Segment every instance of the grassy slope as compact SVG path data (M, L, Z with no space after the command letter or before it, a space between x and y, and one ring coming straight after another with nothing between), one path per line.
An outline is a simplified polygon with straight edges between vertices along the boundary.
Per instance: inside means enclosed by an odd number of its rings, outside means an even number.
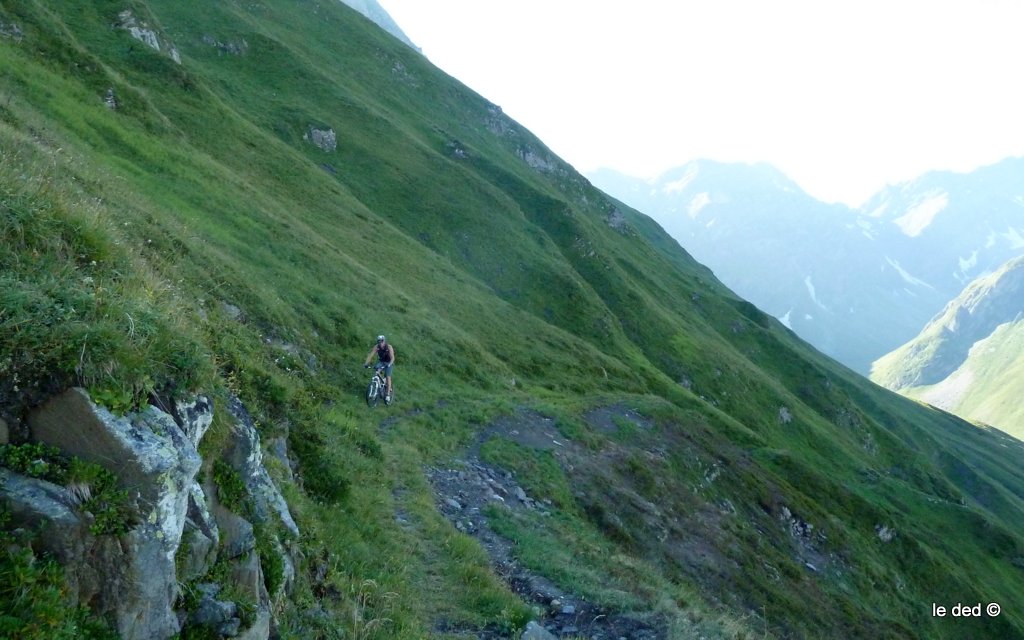
M904 394L941 407L962 417L992 425L1018 438L1024 435L1024 419L1021 415L1019 400L1022 392L1019 385L1021 364L1019 355L1024 347L1024 336L1020 322L1003 324L988 337L976 343L958 369L937 384L911 387L900 391Z
M124 404L169 386L236 391L253 407L265 436L288 433L304 481L287 492L305 532L306 558L329 557L335 596L326 599L306 575L281 613L285 635L330 634L341 622L365 636L414 637L429 632L440 617L464 625L516 626L529 613L490 570L482 551L438 516L421 468L449 462L488 420L526 404L542 410L593 453L564 468L529 450L502 459L545 493L566 496L558 517L543 525L496 513L527 563L559 575L574 589L616 606L666 614L678 632L740 633L763 630L809 636L1003 636L1024 633L1021 569L1022 477L1003 447L1020 447L884 392L820 356L771 319L731 294L648 220L626 210L626 229L608 226L612 204L500 112L338 3L129 3L181 51L182 66L113 28L123 3L76 3L56 14L44 2L5 2L0 20L20 24L25 38L0 40L0 179L4 188L5 370L19 373L21 384L1 389L8 417L49 388L77 382L108 402ZM384 330L400 350L399 389L410 411L384 431L357 404L368 337ZM590 406L627 402L655 420L655 434L597 432L581 418ZM934 621L929 602L1000 601L1006 613L996 621ZM801 542L781 520L784 506L828 536ZM302 140L310 126L337 131L338 150L328 154ZM719 570L711 571L683 550L706 545ZM246 42L245 55L228 55L203 40ZM642 499L658 503L664 516L653 523L635 507ZM881 523L899 532L889 545L874 536ZM101 104L109 86L120 99L117 112ZM321 599L335 622L309 617ZM642 533L649 526L671 531L663 542ZM242 321L231 320L222 302L242 309ZM808 553L828 570L807 572ZM544 169L532 168L523 156L546 158ZM411 529L394 524L396 509L407 516ZM565 573L582 559L589 572ZM216 454L216 432L204 447ZM781 406L795 418L780 422Z
M1019 311L1021 259L1008 262L995 272L974 281L912 340L874 363L871 379L908 396L925 401L968 419L994 425L1015 436L1024 435L1024 427L1019 406L1020 390L1017 382L1022 338Z

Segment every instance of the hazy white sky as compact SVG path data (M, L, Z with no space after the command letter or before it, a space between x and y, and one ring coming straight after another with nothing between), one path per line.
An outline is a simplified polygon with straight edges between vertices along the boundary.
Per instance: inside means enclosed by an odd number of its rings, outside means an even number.
M856 205L887 183L911 179L931 169L967 170L1024 152L1024 3L1017 0L773 0L378 0L431 61L501 107L582 172L606 166L645 178L696 158L773 164L818 198Z

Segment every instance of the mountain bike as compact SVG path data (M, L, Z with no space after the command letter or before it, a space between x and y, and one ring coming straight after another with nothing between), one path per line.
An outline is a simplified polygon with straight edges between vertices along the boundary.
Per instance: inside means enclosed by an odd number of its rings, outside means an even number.
M387 394L387 383L386 378L383 373L384 365L379 363L374 366L374 371L367 389L366 396L367 406L374 407L382 400L386 405L390 405L393 401L393 391L390 398Z

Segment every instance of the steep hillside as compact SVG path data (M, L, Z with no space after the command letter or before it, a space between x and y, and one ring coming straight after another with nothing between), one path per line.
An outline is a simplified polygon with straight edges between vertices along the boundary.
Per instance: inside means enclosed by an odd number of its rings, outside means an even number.
M908 340L973 278L988 273L1024 250L1019 211L1024 198L1024 159L1012 159L966 174L931 172L912 182L886 188L857 211L816 201L771 167L695 162L646 182L602 170L590 176L598 186L627 203L655 217L675 238L735 291L785 322L803 338L855 370L867 373L872 361Z
M101 458L84 467L74 451L45 449L49 437L77 437L83 423L54 416L53 397L72 399L122 427L128 441L165 440L180 429L199 444L187 522L158 531L178 579L148 603L168 609L163 624L184 624L179 637L320 638L475 638L542 637L540 626L561 637L1011 637L1024 634L1024 479L1021 443L884 391L815 351L778 322L728 290L651 220L609 199L494 106L340 2L179 3L168 0L51 3L18 0L0 5L0 437L5 482L0 487L0 631L16 638L141 637L128 612L111 617L104 597L78 597L100 566L60 567L53 530L17 520L38 501L18 486L60 497L90 549L129 554L146 528L151 486L119 473L118 460ZM361 397L368 375L360 366L378 332L397 349L395 405L369 410ZM932 616L931 604L1000 603L1002 615L956 620ZM266 491L247 485L254 463L287 501L288 517L268 526ZM179 538L200 523L199 493L210 500L223 536ZM212 406L212 418L197 435L190 406ZM131 591L135 585L111 582L90 594Z
M993 424L1014 435L1024 435L1024 423L1019 406L1021 391L1018 385L1022 338L1021 316L1024 311L1024 258L1010 261L992 274L974 281L911 341L874 363L872 378L878 383L967 418Z

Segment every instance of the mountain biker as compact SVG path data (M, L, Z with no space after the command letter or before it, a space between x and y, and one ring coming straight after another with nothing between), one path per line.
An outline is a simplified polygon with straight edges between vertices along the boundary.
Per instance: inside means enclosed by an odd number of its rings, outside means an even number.
M395 360L395 352L393 346L388 343L384 335L377 335L376 346L371 349L364 363L364 367L369 367L375 353L383 370L386 378L386 390L387 400L389 403L392 396L392 370Z

